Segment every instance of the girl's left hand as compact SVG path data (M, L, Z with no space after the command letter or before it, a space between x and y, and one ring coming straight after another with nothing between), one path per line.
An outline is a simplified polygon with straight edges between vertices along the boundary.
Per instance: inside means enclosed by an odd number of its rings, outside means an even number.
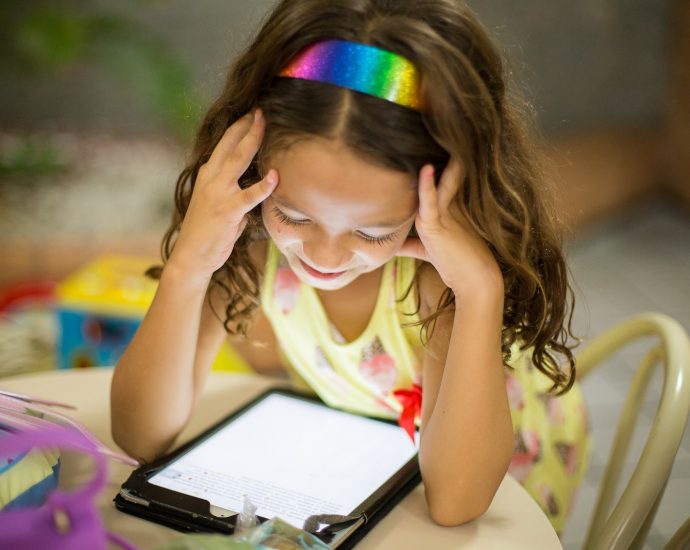
M503 293L503 281L501 272L497 262L486 244L476 233L457 205L456 197L461 181L465 178L464 168L458 160L451 159L441 177L437 189L434 179L434 167L426 164L420 171L419 184L419 206L415 220L418 237L409 237L396 255L414 257L432 264L447 287L453 291L456 297L468 297L484 291Z

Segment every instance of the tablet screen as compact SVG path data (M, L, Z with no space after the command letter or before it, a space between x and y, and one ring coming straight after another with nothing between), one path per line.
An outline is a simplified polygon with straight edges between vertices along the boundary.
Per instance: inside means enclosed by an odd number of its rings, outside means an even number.
M241 511L245 493L257 508L257 515L268 518L278 517L300 528L308 516L315 514L349 514L410 460L418 452L405 431L397 426L332 409L320 404L275 393L260 401L151 477L149 483L207 500L214 506L233 511Z

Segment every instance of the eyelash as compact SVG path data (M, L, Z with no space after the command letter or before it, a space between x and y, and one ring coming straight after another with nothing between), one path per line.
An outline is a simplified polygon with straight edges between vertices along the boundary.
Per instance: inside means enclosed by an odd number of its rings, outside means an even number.
M273 207L274 215L278 218L280 222L290 226L301 226L307 224L309 220L296 220L288 216L277 207ZM370 243L382 245L394 241L398 233L396 232L379 237L374 237L361 233L357 233L361 238Z

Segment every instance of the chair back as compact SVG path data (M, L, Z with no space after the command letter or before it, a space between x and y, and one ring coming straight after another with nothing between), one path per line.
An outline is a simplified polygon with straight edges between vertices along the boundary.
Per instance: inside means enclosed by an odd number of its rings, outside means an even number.
M679 528L674 534L665 546L664 550L690 550L690 516Z
M684 328L670 316L657 313L643 313L630 318L603 333L588 344L577 356L578 379L585 377L593 368L630 343L652 336L658 340L643 359L636 373L624 403L612 449L586 539L585 549L617 550L642 547L663 494L690 412L690 340ZM622 494L612 508L612 503L645 393L655 367L660 364L664 368L663 384L658 408L644 448Z

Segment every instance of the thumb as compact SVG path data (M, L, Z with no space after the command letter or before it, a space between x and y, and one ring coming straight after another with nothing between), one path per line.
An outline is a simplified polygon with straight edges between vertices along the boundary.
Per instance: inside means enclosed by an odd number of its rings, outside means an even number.
M398 256L415 258L424 261L429 261L426 250L421 240L417 237L408 237L396 254Z
M278 176L277 171L271 169L263 179L255 184L247 188L242 190L242 199L246 213L265 200L275 189L278 183Z

